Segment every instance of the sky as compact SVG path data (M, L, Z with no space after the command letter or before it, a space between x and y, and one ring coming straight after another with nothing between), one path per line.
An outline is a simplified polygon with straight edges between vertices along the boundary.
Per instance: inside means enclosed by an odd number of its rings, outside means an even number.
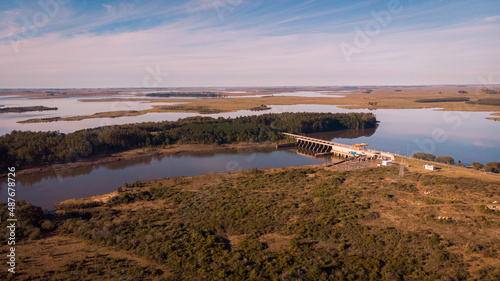
M500 1L496 0L374 0L350 1L331 0L289 1L237 0L133 1L62 0L18 1L0 1L0 88L202 87L261 86L345 86L380 85L500 84Z

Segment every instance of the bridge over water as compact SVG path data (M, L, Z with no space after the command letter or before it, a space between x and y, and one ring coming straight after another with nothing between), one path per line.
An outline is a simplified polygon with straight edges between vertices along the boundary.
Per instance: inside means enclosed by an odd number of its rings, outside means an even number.
M390 153L384 152L368 149L366 147L352 146L333 142L299 135L287 133L282 133L288 136L295 138L296 142L295 145L299 147L308 149L314 151L318 153L317 155L332 155L345 158L353 157L358 156L362 156L372 158L379 158L391 160L394 160L394 155Z

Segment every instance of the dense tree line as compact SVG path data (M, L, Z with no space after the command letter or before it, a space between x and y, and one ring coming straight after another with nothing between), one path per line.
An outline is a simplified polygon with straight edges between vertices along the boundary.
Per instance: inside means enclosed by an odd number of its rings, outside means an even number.
M445 164L454 165L455 161L452 157L446 156L440 156L435 159L436 162Z
M413 156L413 158L425 160L430 161L434 161L436 158L437 157L431 154L423 153L415 153L411 156Z
M452 157L444 156L436 157L435 155L424 153L414 153L412 156L413 158L436 162L445 164L454 165L456 161ZM477 170L481 170L487 172L496 173L500 173L500 162L490 162L485 165L478 162L473 162L467 167ZM461 161L457 161L456 166L465 167L465 165Z
M167 93L154 93L146 94L146 96L155 97L188 97L207 98L217 98L226 97L226 94L222 93L208 92L171 92Z
M56 107L35 106L34 106L28 106L24 107L8 107L0 108L0 113L20 113L34 111L43 111L54 110L58 110L58 108Z
M442 102L461 102L465 101L465 102L469 101L470 98L458 97L450 97L446 98L437 98L423 99L417 100L414 102L421 103L425 103Z
M411 156L413 156L413 158L425 160L430 161L434 161L440 163L452 165L456 162L455 161L452 157L447 156L443 156L437 157L431 154L423 153L415 153Z
M500 99L488 98L484 99L479 99L477 101L467 102L470 104L489 105L500 106Z
M482 89L482 93L483 92L487 94L500 94L500 91L496 91L491 89Z
M376 119L372 113L350 113L346 114L318 113L282 113L230 118L191 117L176 121L148 122L136 124L118 125L82 130L67 134L50 132L13 131L9 134L0 137L0 165L2 169L12 165L23 167L43 164L72 162L88 156L136 148L168 145L178 143L221 144L243 142L253 142L276 141L283 137L280 132L301 133L319 132L353 128L372 128L376 126Z

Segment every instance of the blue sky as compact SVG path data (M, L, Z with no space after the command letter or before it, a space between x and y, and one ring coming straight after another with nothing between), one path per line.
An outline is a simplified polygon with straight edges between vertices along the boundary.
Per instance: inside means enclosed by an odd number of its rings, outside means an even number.
M0 1L0 88L72 87L161 87L194 86L295 86L318 85L408 85L500 83L500 4L499 0L465 1L370 0L366 1L275 1L217 0L149 1L40 0L36 1Z

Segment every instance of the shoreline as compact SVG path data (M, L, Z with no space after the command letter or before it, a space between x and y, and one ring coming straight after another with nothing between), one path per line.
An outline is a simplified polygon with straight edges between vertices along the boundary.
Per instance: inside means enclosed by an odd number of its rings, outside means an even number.
M488 120L500 121L500 107L497 103L483 104L475 103L482 99L500 101L500 95L487 92L485 88L495 92L500 92L500 85L430 85L426 86L375 86L345 87L330 86L326 87L244 87L226 88L222 90L208 87L190 88L124 89L120 88L106 89L60 89L47 91L47 89L24 90L20 89L0 90L0 97L13 95L20 97L43 99L74 98L89 98L80 102L133 102L150 103L152 108L136 111L132 110L110 111L84 115L78 115L66 117L57 116L44 118L34 118L18 121L18 123L42 123L62 121L77 121L96 118L116 118L129 116L138 116L150 113L167 113L177 112L186 113L209 114L231 112L242 110L249 110L264 105L269 106L306 105L311 104L335 106L339 108L352 110L359 109L375 110L380 109L416 109L435 108L440 111L489 112ZM181 96L174 98L148 98L145 93L164 92L168 90L198 92L214 91L229 96L239 98L216 98L186 99ZM342 94L342 97L317 96L293 95L298 92L314 92ZM172 105L159 105L154 103L183 103ZM273 94L293 93L291 95L279 96ZM470 101L468 102L456 102L457 98ZM420 103L423 98L433 102ZM228 90L244 91L239 93L232 93ZM126 95L134 95L133 99Z
M296 105L329 105L344 109L366 109L370 110L385 109L434 109L440 111L475 112L488 112L491 114L485 119L495 120L500 112L500 106L493 105L475 104L468 104L464 102L441 102L419 103L413 100L419 97L411 95L404 98L400 98L393 95L353 93L348 96L331 98L331 97L277 96L226 99L193 99L189 100L183 99L125 99L127 98L94 99L86 100L81 102L133 102L150 103L152 108L143 110L133 111L127 111L129 110L101 112L88 115L81 115L64 117L35 118L18 121L18 123L42 123L62 121L78 121L95 118L116 118L128 116L138 116L150 113L170 113L175 112L188 113L209 114L232 112L236 112L242 110L250 110L263 105L271 107L275 105L279 106ZM157 105L154 103L181 103L174 105ZM437 98L431 94L423 97ZM481 97L485 97L484 93ZM449 95L453 97L456 95Z
M476 170L445 164L402 156L398 155L394 166L398 166L402 161L403 165L408 172L417 173L424 175L433 175L459 179L464 177L474 179L500 183L500 174L487 173ZM120 194L116 189L115 191L88 197L73 198L58 202L54 205L55 209L59 206L67 204L87 204L96 202L100 202L104 204L110 199ZM335 170L323 164L313 164L311 165L287 166L276 168L263 168L259 170L269 173L273 173L277 171L284 171L292 169L308 169L306 168L321 169L342 173L342 171ZM212 177L225 176L229 176L235 173L242 175L249 172L243 170L231 172L218 172L184 177L188 179ZM140 181L151 187L151 183L157 183L158 181L175 178L176 177L169 177L165 178L159 178ZM430 171L423 168L423 164L432 164L441 168L437 171ZM272 145L261 144L263 145L248 146L246 145L241 149L254 148L264 148ZM369 167L348 171L349 172L358 172L356 171L378 168L384 168L384 165L379 167ZM207 148L199 151L214 151ZM172 154L185 152L181 150ZM232 148L227 148L224 150L229 150Z
M277 142L266 142L262 143L247 143L229 144L215 145L193 144L178 144L170 145L165 148L154 148L144 149L142 148L113 153L110 155L93 156L85 158L78 162L58 164L49 164L37 167L33 167L19 170L16 172L18 176L27 176L43 174L53 172L60 172L85 167L98 166L125 160L131 160L145 157L173 155L183 153L214 152L218 152L243 149L271 148L276 146ZM4 178L8 174L1 174L0 178Z

